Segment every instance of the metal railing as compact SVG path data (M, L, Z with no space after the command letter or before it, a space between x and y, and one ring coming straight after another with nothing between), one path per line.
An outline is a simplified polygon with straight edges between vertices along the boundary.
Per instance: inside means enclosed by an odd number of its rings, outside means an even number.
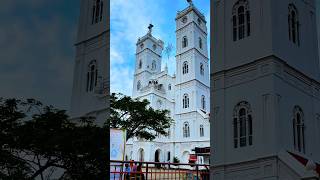
M114 161L110 160L110 180L154 180L158 179L159 180L209 180L209 165L203 164L195 164L173 163L150 162L128 161Z

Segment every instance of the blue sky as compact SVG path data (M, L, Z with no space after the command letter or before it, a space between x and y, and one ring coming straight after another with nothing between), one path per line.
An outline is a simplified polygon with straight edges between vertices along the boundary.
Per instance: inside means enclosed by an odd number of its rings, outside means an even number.
M134 71L135 59L135 45L138 38L144 36L147 32L148 24L152 22L154 26L152 35L164 41L165 45L171 43L174 47L174 49L168 62L169 72L172 75L175 71L175 58L174 60L175 53L175 19L177 11L182 10L188 6L187 0L162 0L158 1L152 0L110 0L111 13L110 21L111 31L110 57L111 63L111 76L110 80L111 84L111 92L120 92L127 95L131 95ZM210 0L194 0L195 6L206 16L208 31L209 33L210 19ZM166 62L167 57L163 56L162 66Z
M175 18L177 11L181 10L188 6L187 0L133 0L110 0L111 13L111 45L110 43L111 76L110 80L111 84L111 92L120 92L127 95L131 95L134 71L135 55L135 45L138 38L141 37L147 33L147 27L150 22L154 25L153 32L154 36L163 40L165 44L170 43L175 47ZM209 33L210 21L210 0L193 0L195 6L206 16L208 31ZM169 69L169 73L172 74L175 72L175 60L174 58L175 52L174 48L168 63ZM320 13L320 0L316 0L318 8L317 13L319 28L320 31L319 15ZM166 61L166 57L163 56L162 66ZM211 38L208 35L208 40ZM319 50L320 48L320 41L319 43Z

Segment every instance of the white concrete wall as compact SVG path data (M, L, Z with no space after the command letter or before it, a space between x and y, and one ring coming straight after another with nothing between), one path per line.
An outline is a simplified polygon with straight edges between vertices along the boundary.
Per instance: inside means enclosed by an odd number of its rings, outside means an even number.
M312 14L314 10L313 4L307 4L302 0L284 1L271 0L267 1L258 1L248 0L251 14L251 35L234 43L232 33L232 7L236 0L229 1L215 1L214 24L214 34L216 38L214 43L211 80L211 104L211 151L216 152L211 155L211 161L215 166L212 172L214 179L250 179L259 178L276 179L280 177L284 179L294 179L302 176L293 174L298 172L287 167L287 162L274 164L267 168L270 174L264 174L260 171L261 167L260 160L279 156L278 152L289 150L319 162L320 147L319 142L319 112L320 99L319 90L320 84L318 80L319 71L318 60L318 53L316 49L317 42L315 24ZM253 129L253 145L249 146L234 148L233 141L233 109L241 100L249 103L252 111ZM295 151L293 145L293 129L292 125L293 115L293 109L296 104L303 110L306 125L305 134L306 154ZM289 41L287 16L289 3L295 3L298 10L301 27L300 37L301 41L300 48Z
M104 116L95 111L100 111L103 109L107 109L106 97L102 94L98 94L94 92L86 92L87 82L87 77L88 65L92 60L96 60L97 64L98 72L98 77L101 77L101 83L109 83L107 70L109 66L107 59L108 54L107 39L106 33L108 28L106 21L107 4L106 0L103 0L104 4L104 9L103 20L96 24L91 24L91 7L92 9L91 1L85 0L81 0L81 9L78 30L78 34L76 46L76 52L73 84L70 113L71 118L78 118L89 114L95 116L99 117ZM99 81L97 86L100 86ZM99 120L103 121L105 118Z

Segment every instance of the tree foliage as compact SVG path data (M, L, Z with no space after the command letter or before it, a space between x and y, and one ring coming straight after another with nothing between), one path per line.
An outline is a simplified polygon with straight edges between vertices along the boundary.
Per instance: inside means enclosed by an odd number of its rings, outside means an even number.
M155 139L156 133L167 135L167 130L170 126L172 120L167 116L168 110L155 110L149 106L149 101L140 101L118 94L111 95L111 117L103 127L97 126L94 118L90 117L82 118L81 121L71 121L65 110L60 110L51 106L44 105L40 102L33 99L22 100L12 99L0 99L0 179L57 179L105 179L108 175L108 150L109 127L124 128L127 130L127 138L136 137L140 137L149 140Z
M120 94L112 93L110 99L111 106L109 123L111 128L117 128L126 129L127 135L127 139L135 137L143 138L147 140L151 140L155 139L157 132L161 135L168 135L168 129L172 123L172 119L166 115L170 112L167 110L156 110L149 106L150 103L146 100L139 101L138 99L132 99L131 97Z
M50 106L44 106L41 102L31 99L24 101L13 99L0 99L0 140L1 144L0 153L0 179L33 179L37 178L44 179L50 179L50 176L59 174L60 179L104 179L107 175L107 149L108 127L100 127L95 125L93 118L83 118L81 122L72 122L64 110L60 110Z

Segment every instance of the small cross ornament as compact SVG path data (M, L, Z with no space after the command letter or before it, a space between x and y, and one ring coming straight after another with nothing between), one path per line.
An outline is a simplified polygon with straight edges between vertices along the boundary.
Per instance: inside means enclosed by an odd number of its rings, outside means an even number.
M190 5L194 5L193 4L192 0L187 0L187 1Z
M153 26L152 24L149 24L148 28L149 30L150 35L151 34Z

